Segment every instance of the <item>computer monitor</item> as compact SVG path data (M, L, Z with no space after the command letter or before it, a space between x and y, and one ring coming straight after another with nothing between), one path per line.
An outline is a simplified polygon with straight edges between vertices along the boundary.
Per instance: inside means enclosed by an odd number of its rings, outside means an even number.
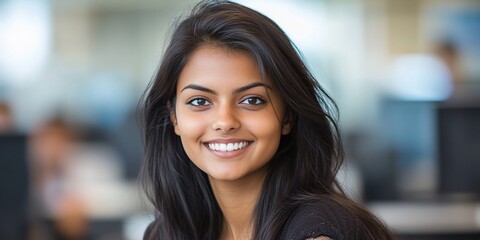
M437 111L438 129L439 186L439 191L441 195L466 196L472 196L476 198L480 197L480 104L459 104L451 105L439 106Z
M0 239L26 239L27 223L28 187L28 172L27 165L26 142L26 136L15 134L0 134L0 214Z

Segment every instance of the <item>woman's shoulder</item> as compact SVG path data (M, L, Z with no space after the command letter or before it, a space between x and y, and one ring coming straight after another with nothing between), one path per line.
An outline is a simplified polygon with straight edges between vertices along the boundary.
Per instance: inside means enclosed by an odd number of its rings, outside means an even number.
M315 239L322 236L337 240L346 239L365 239L365 234L362 229L363 227L360 219L351 207L339 201L326 197L320 197L320 198L299 204L295 211L292 213L283 230L282 239L291 240L296 240Z

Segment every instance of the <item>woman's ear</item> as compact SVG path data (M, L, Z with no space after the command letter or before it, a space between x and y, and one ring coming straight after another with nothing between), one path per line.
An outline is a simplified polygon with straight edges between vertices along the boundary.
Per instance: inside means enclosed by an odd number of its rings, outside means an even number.
M281 134L284 135L288 135L290 132L292 128L292 124L293 124L292 118L290 114L288 114L284 119L282 125Z
M291 129L291 124L289 120L288 122L284 122L283 126L282 127L282 132L281 130L282 135L288 135L290 133Z
M169 103L168 101L167 106L169 110L170 115L170 119L172 123L173 127L174 125L174 130L177 135L179 135L178 123L177 120L176 115L174 109L174 105L173 107L170 101Z

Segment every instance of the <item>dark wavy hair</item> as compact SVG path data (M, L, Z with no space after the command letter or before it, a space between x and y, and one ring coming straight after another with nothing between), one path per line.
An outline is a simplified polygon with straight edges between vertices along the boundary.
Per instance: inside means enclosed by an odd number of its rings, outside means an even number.
M143 117L145 140L145 160L142 174L147 195L157 210L155 218L146 231L144 238L177 240L184 239L219 239L223 221L222 213L215 199L206 174L196 167L187 156L175 131L170 117L171 107L175 101L178 78L188 59L194 50L203 45L214 45L230 50L246 52L252 56L263 78L269 79L283 100L287 116L293 127L289 135L282 136L278 150L267 166L268 172L254 212L254 240L278 239L285 223L299 205L320 198L328 198L344 206L357 216L365 230L374 239L384 239L390 233L374 216L345 197L335 178L343 158L343 153L340 136L336 122L336 107L333 101L317 82L306 67L294 45L278 25L264 15L239 4L227 1L204 1L196 5L192 12L177 25L164 54L159 68L144 96Z

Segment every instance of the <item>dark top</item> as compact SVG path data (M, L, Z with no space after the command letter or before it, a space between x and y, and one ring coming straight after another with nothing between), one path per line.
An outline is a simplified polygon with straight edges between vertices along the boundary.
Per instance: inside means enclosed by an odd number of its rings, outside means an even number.
M324 236L336 240L368 239L365 233L361 228L361 224L357 216L343 206L330 200L326 200L319 202L306 204L297 208L286 224L284 228L280 239L285 240L302 240Z
M374 237L370 236L363 225L365 224L355 212L354 207L340 204L328 198L322 198L303 204L296 208L288 219L278 239L283 240L304 240L312 238L325 237L334 240L359 240L374 239ZM155 228L154 224L150 224L143 239L161 239L153 237L157 234ZM375 240L380 239L392 239L386 231L384 236L375 238Z

